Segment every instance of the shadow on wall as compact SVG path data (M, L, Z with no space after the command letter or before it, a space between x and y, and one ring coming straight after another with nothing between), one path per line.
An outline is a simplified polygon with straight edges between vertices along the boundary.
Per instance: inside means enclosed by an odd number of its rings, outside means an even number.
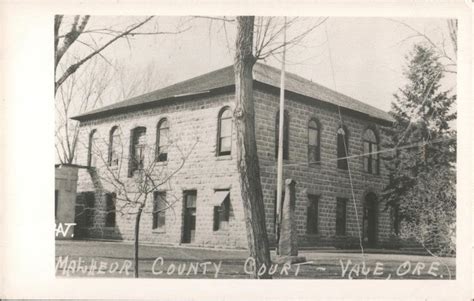
M78 239L95 238L122 240L123 238L117 223L116 203L116 199L114 194L104 190L95 168L89 168L87 169L93 183L94 191L88 191L77 193L75 205L75 220L76 226L74 230L74 238Z

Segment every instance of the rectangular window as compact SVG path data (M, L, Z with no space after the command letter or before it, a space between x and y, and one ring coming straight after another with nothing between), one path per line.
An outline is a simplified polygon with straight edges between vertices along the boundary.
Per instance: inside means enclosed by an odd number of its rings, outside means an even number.
M336 211L336 235L346 235L346 211L347 199L343 198L337 198Z
M308 195L307 217L307 233L310 234L317 234L318 232L318 218L319 196L313 195Z
M196 210L197 190L188 190L184 192L184 221L182 237L182 243L190 243L194 242L195 238L196 230Z
M216 190L215 193L213 219L214 223L213 224L213 230L215 231L227 228L229 220L230 214L230 195L229 190Z
M106 211L105 226L108 227L115 227L116 223L116 197L115 193L107 193L106 196Z
M154 192L153 210L152 217L153 215L152 229L164 229L164 228L166 224L166 209L167 205L166 196L166 192L162 191L161 191Z
M85 195L85 200L83 209L84 211L85 227L92 227L94 224L94 219L95 199L95 193L93 192L86 192Z

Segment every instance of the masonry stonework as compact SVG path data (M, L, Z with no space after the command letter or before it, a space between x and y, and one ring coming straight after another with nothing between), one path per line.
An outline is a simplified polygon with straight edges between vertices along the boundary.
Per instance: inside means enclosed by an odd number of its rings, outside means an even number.
M180 153L191 152L181 170L160 188L174 205L166 211L165 229L153 230L152 225L152 200L148 201L140 224L140 239L144 242L166 244L181 244L183 239L184 215L184 192L191 190L196 191L196 224L194 245L203 246L247 248L245 224L236 166L236 132L232 133L232 155L216 156L219 111L227 105L232 111L234 104L234 89L227 89L211 93L162 101L158 105L81 122L80 143L78 147L77 164L88 165L88 135L95 129L98 136L98 148L107 155L109 132L115 125L120 128L123 146L121 176L126 181L133 181L127 175L131 130L139 126L146 128L146 140L148 145L155 146L157 125L162 118L168 118L171 143L167 161L157 163L157 170L171 172L179 167L181 162ZM287 93L286 108L289 114L289 159L284 161L284 179L290 178L296 181L296 205L295 212L299 244L305 246L322 246L351 247L358 246L361 240L365 244L366 229L357 227L364 224L364 201L367 194L372 193L379 196L387 180L387 171L381 161L379 174L367 174L363 168L363 133L367 128L375 129L381 143L384 139L381 128L384 124L380 120L345 110L339 111L336 106L328 104L292 93ZM267 230L271 242L275 243L276 156L275 151L275 124L279 103L278 89L256 82L254 94L257 144L265 208ZM135 215L116 213L116 227L105 227L104 201L106 193L114 191L114 187L108 183L101 182L94 173L108 163L105 154L103 159L98 159L96 168L80 170L78 184L78 202L84 197L84 193L93 192L96 207L92 218L93 222L81 228L87 236L96 238L134 240ZM218 230L213 230L214 206L213 201L215 190L228 189L230 193L230 214L228 226ZM393 244L390 213L384 203L378 200L376 226L377 247ZM336 164L336 132L341 123L348 128L349 170L338 169ZM320 162L308 164L308 123L311 118L318 120L320 127ZM318 230L316 234L307 234L307 217L308 195L319 196L318 213ZM336 236L336 198L348 198L346 210L346 235ZM147 155L146 160L154 160L154 155Z
M363 149L362 134L368 128L375 128L379 136L379 140L383 142L382 132L379 125L375 122L342 113L340 118L337 108L321 107L314 103L305 102L295 96L287 95L285 107L289 114L289 159L284 161L284 179L290 178L296 181L296 209L297 223L300 240L300 245L309 245L351 247L359 243L358 218L362 226L363 212L363 202L366 194L370 192L380 195L388 178L387 172L382 161L379 174L368 174L363 171ZM256 133L263 189L266 206L266 221L270 236L274 239L274 223L276 186L275 125L275 121L279 106L279 97L277 93L270 93L260 89L255 92L256 118L257 122ZM336 154L336 131L342 122L348 128L349 156L359 156L349 160L350 175L348 170L337 169ZM318 120L320 125L321 160L317 163L308 164L308 123L311 118ZM389 210L385 210L385 204L379 202L378 207L377 235L380 245L390 244L391 223ZM319 217L318 234L306 234L306 223L308 194L319 196ZM342 237L335 236L335 223L336 197L347 198L347 235ZM351 192L350 176L353 183L354 197ZM362 237L364 229L360 229Z
M128 133L138 126L146 127L146 140L148 144L154 146L158 121L166 117L169 123L172 146L168 153L168 161L158 163L156 168L171 171L177 170L181 162L180 151L190 154L183 166L160 190L166 191L168 200L174 202L173 207L166 211L166 221L165 230L152 231L152 214L143 213L140 226L140 236L142 241L154 243L177 244L182 241L183 215L183 192L195 189L197 193L196 231L195 244L200 245L244 248L247 247L243 209L241 204L235 158L235 133L233 133L233 150L230 156L216 156L217 115L224 106L233 107L233 92L220 95L172 103L135 113L128 113L89 122L81 123L81 146L76 160L87 165L88 151L87 143L89 134L94 128L99 136L99 146L106 154L108 134L112 126L119 126L122 133L123 150L122 159L129 160L128 146L130 142ZM95 214L94 223L90 232L92 237L133 240L135 214L117 214L116 228L108 229L104 227L104 216L98 209ZM213 200L215 190L230 189L230 215L228 227L213 232ZM90 171L80 171L78 192L95 191ZM126 181L132 181L127 175L127 163L123 163L121 174ZM113 186L102 183L104 191L95 198L108 191L113 192ZM151 211L152 201L148 200L145 212ZM97 170L106 163L99 159L97 165ZM103 202L99 201L98 208L103 208ZM146 160L154 159L149 156Z

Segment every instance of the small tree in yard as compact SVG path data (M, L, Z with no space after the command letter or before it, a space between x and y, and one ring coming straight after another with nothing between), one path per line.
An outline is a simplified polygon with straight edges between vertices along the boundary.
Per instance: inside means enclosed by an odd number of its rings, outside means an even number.
M127 145L128 139L124 139L120 127L118 127L112 130L109 138L105 139L99 137L90 141L87 147L90 151L90 159L91 165L88 170L94 185L95 190L102 195L107 191L114 194L114 209L104 209L103 196L99 201L98 208L93 208L94 212L101 211L106 214L113 213L135 218L134 235L134 275L137 279L139 275L139 258L140 222L143 214L158 214L174 208L174 204L178 201L179 197L167 194L165 199L160 200L166 203L159 206L154 206L147 205L155 198L154 193L160 190L171 188L172 179L184 166L198 141L188 143L186 152L177 142L171 142L167 136L159 138L166 143L156 147L147 145L144 138L146 131L141 131L138 136L132 133L131 137L133 146L128 158L124 157L124 145ZM179 155L179 159L163 164L159 164L171 149ZM133 131L146 128L137 128Z
M399 229L401 237L414 239L424 247L429 253L446 254L455 252L455 230L456 192L455 188L456 132L450 128L450 121L456 120L456 113L452 113L452 106L456 99L456 95L450 95L450 91L442 91L440 82L445 71L434 49L418 43L409 57L408 67L405 73L408 83L394 95L395 100L392 104L391 114L395 120L393 127L386 130L389 138L385 147L395 150L387 157L387 167L390 173L390 180L383 194L389 206L397 212L401 221ZM400 147L405 145L415 145L415 147Z

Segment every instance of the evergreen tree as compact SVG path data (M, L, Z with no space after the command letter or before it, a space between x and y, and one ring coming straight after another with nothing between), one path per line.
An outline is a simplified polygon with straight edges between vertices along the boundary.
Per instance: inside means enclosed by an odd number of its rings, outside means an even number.
M401 222L397 228L401 237L414 239L429 251L440 254L453 253L455 249L455 230L456 196L455 186L456 174L455 170L456 156L456 132L450 126L450 121L457 119L451 107L457 98L448 91L440 91L444 69L434 50L421 44L416 45L408 57L408 67L405 72L408 83L394 95L395 100L392 104L391 114L394 119L393 127L387 129L388 140L384 147L393 149L386 159L386 165L390 173L390 180L382 195L387 203L398 216L395 220Z

